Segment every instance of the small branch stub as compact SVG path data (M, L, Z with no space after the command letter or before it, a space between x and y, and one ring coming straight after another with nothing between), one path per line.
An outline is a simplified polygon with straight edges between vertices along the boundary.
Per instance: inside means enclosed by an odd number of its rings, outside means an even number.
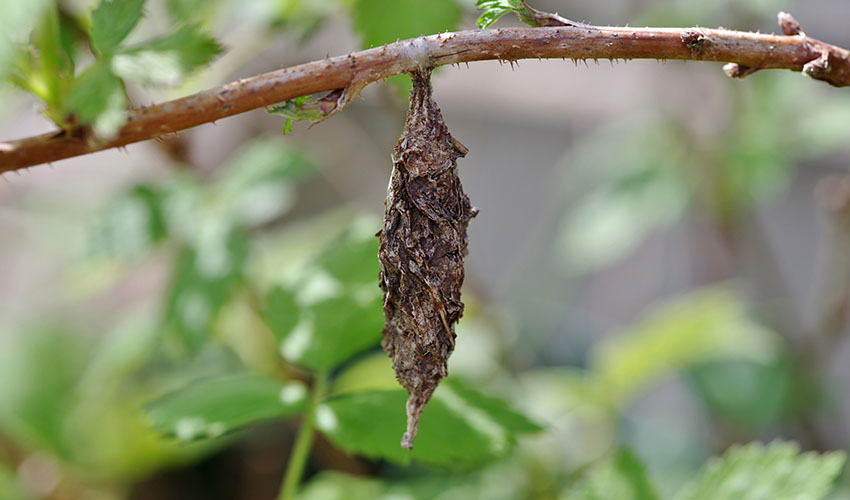
M464 279L463 257L467 252L467 224L478 212L470 203L458 177L456 160L467 153L466 148L451 136L431 95L430 69L411 71L413 86L410 96L410 105L404 131L393 152L393 169L387 195L384 225L379 234L380 285L384 292L385 336L382 345L393 359L393 367L398 380L408 390L407 427L400 445L411 450L422 411L439 383L447 374L447 360L454 347L454 326L463 313L460 290Z
M799 40L814 56L803 65L802 73L814 79L824 81L833 86L842 87L850 85L850 68L848 64L850 57L846 50L838 48L817 40L807 37L800 24L794 17L785 12L779 12L777 17L780 28L786 37L793 37ZM765 68L761 66L750 66L737 63L727 63L723 68L725 73L731 78L743 78ZM688 43L683 34L683 42Z

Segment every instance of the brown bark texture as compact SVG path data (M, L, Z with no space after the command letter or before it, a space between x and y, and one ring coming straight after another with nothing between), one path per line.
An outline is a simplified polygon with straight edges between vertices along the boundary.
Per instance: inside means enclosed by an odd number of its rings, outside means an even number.
M411 450L422 412L438 384L447 375L447 360L454 348L456 323L462 315L461 288L464 278L464 257L467 252L467 223L477 212L464 192L458 174L456 159L466 154L466 148L452 137L432 96L429 69L411 72L413 84L404 132L394 150L392 173L387 195L384 225L379 234L380 285L384 293L385 328L383 346L392 358L397 378L410 394L407 404L407 429L402 438L402 446Z

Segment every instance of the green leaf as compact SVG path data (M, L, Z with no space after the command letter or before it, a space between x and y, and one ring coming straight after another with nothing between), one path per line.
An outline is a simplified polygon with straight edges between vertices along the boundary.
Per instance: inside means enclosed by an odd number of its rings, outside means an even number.
M518 3L508 0L478 0L475 7L483 12L477 20L478 29L486 29L492 25L500 18L504 15L514 10L515 6L513 4Z
M381 338L383 319L380 299L377 294L370 300L361 304L350 294L339 297L332 297L310 304L297 300L296 294L279 287L272 291L268 298L265 313L266 320L279 341L282 356L289 361L317 370L327 370L339 365L354 355L377 345ZM318 275L316 280L325 280L326 276Z
M75 455L68 462L85 470L97 470L100 477L115 484L133 482L150 474L168 464L198 459L200 454L208 454L223 446L223 442L203 442L187 446L166 438L152 429L139 404L150 399L152 390L157 393L180 386L188 380L197 377L197 360L181 362L179 377L170 378L162 365L158 365L155 376L147 377L141 373L151 360L151 354L158 343L158 330L150 323L147 313L128 318L125 314L118 328L105 332L99 332L97 345L84 354L85 373L76 386L76 405L73 412L65 415L66 430ZM208 357L204 362L218 374L223 367L220 357L213 362Z
M377 239L372 235L377 226L370 226L367 232L355 227L336 240L310 265L304 267L300 276L294 284L276 286L269 292L264 310L266 321L280 343L281 354L289 361L317 370L328 370L346 361L354 355L376 346L380 340L383 323L381 292L377 285L378 265L376 257L378 248Z
M453 0L432 0L425 2L417 0L356 0L354 7L354 24L362 39L364 48L382 45L400 40L418 37L455 29L461 18L461 7Z
M64 126L64 96L74 79L75 40L73 33L69 33L66 16L59 16L58 7L54 5L44 11L41 21L31 35L29 44L20 46L13 65L13 70L9 76L9 81L34 95L46 104L44 114L60 127Z
M229 213L239 223L251 227L270 222L290 209L295 200L295 184L313 174L315 170L313 163L304 153L276 137L266 137L253 141L239 150L223 169L223 174L218 184L218 195L229 208Z
M356 0L354 4L354 26L361 36L363 48L378 46L397 41L456 29L460 21L462 10L455 0ZM393 84L398 86L405 96L409 93L411 86L410 80L405 75L387 79Z
M60 329L50 328L31 332L18 332L19 336L0 348L0 425L5 434L29 447L46 449L60 457L67 458L75 453L66 433L67 417L73 410L77 402L77 386L86 364L88 346L79 332L70 332Z
M198 350L209 337L211 323L243 282L245 265L249 251L249 240L242 231L230 230L224 225L207 220L202 223L210 230L200 230L201 234L192 247L185 247L178 258L167 303L164 322L179 347L193 351Z
M479 10L483 11L477 22L479 29L485 29L489 27L505 14L509 12L515 12L521 21L533 27L538 26L534 14L525 4L522 0L478 0L475 5Z
M62 46L60 23L58 9L55 7L48 9L41 25L34 35L38 52L38 59L41 79L45 88L44 100L48 107L54 109L61 109L64 86L67 85L67 81L73 78L73 70L71 64L65 57L65 52Z
M113 71L122 78L146 85L173 86L181 83L184 76L198 68L206 65L222 52L221 46L211 37L201 32L197 26L185 25L169 36L140 45L131 49L123 50L112 58L111 66Z
M353 363L342 372L334 378L331 394L335 396L348 393L369 390L397 390L399 385L392 367L392 359L383 351L362 358Z
M169 464L195 457L204 449L198 446L184 447L164 439L149 427L139 409L139 401L151 388L149 384L128 383L129 374L134 374L149 352L155 338L147 327L98 332L99 342L89 342L85 332L68 330L67 326L50 330L13 332L13 345L0 345L0 432L25 450L46 453L79 470L96 470L99 480L115 484L129 484ZM6 492L0 486L0 497Z
M335 242L329 245L322 254L318 256L316 263L334 279L347 284L366 287L373 285L377 288L379 273L379 267L377 261L378 241L375 234L380 227L380 220L367 217L360 220L353 221L351 228Z
M767 364L750 360L737 359L713 361L696 367L690 371L690 381L697 392L713 412L727 419L730 423L751 431L762 430L777 422L789 405L793 389L793 374L788 362L782 359Z
M6 78L12 68L13 62L19 44L25 41L28 36L43 18L44 11L53 3L49 0L34 0L30 1L12 0L0 1L0 80Z
M282 105L273 106L266 111L269 113L284 116L286 119L283 130L283 136L292 131L292 123L298 121L309 121L312 123L317 123L324 119L338 107L338 97L337 93L332 93L321 98L314 100L312 95L302 96L286 101Z
M106 256L116 258L137 256L165 238L168 230L164 211L165 196L162 191L152 186L138 185L113 202L110 206L101 211L95 222L92 233L88 239L88 251L91 256Z
M466 403L493 417L501 425L512 432L518 434L532 434L543 429L523 414L516 411L505 400L495 397L489 396L475 390L471 387L454 380L449 380L448 385L452 394L456 395ZM448 391L440 397L448 402L449 394Z
M108 65L102 61L94 65L81 74L74 83L67 96L65 104L67 114L72 114L78 122L91 126L95 134L101 138L109 138L115 135L126 122L126 98L122 83L111 71Z
M402 389L391 391L361 391L332 397L317 408L317 426L345 451L377 459L385 459L397 463L406 463L412 460L425 463L446 465L478 463L505 455L512 449L518 435L538 431L539 427L514 410L504 401L482 395L454 380L448 379L442 382L422 416L415 446L411 453L400 447L400 440L406 425L405 404L408 394Z
M733 294L721 288L714 288L692 293L657 308L633 326L600 345L593 354L592 364L594 376L608 388L608 396L613 404L623 404L644 387L661 377L682 369L716 359L742 358L769 360L776 356L776 337L774 333L748 319L739 302Z
M221 180L228 190L249 190L259 184L283 180L292 182L301 180L315 172L315 166L307 155L287 142L276 137L260 137L241 147L227 163Z
M143 13L144 0L102 0L92 14L91 43L95 52L101 55L110 55L129 34L141 18Z
M312 326L316 335L329 344L338 346L338 352L320 351L311 365L317 368L329 368L340 364L354 355L376 346L382 337L381 332L384 325L382 302L379 292L367 292L363 298L359 297L360 290L352 290L351 294L341 297L329 298L311 305L309 309L313 316Z
M627 500L657 500L658 496L643 465L635 455L627 450L621 450L613 456L594 465L592 469L586 473L582 479L570 492L568 496L571 500L606 500L610 499Z
M69 75L73 76L75 72L75 68L77 57L78 46L88 41L88 36L77 23L72 14L64 11L59 11L59 40L63 53L63 68Z
M702 470L697 479L687 486L676 496L676 500L818 500L824 498L832 489L832 484L844 465L846 457L842 451L819 454L813 452L801 453L796 443L774 442L766 446L760 443L732 447L720 458L712 459Z
M186 441L217 437L257 422L290 416L301 412L306 406L308 391L301 382L283 382L251 374L242 374L201 380L165 396L147 406L146 413L153 427L164 434Z

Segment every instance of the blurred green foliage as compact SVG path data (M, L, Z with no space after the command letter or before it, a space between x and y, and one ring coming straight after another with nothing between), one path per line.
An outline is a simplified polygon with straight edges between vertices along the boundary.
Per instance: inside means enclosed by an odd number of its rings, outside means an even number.
M362 48L368 48L424 35L456 30L460 21L462 9L457 0L431 0L424 2L417 0L354 0L353 15L353 23L362 38ZM412 85L406 76L399 75L387 79L390 83L397 86L405 97L409 94Z
M484 462L503 455L515 444L515 436L540 431L538 426L500 400L486 397L454 379L447 379L438 389L429 405L429 411L423 415L418 436L423 436L411 453L399 446L399 437L405 430L406 416L397 410L404 406L408 394L403 389L383 390L359 390L329 399L318 411L318 425L344 449L350 452L369 457L386 459L401 464L413 461L453 467ZM383 423L377 427L369 424L376 420Z
M740 301L723 289L701 291L678 299L674 303L662 305L609 342L601 342L591 355L591 366L600 383L604 385L611 400L620 404L665 375L715 359L728 359L743 358L769 360L776 356L777 339L773 333L747 318L741 309Z
M654 500L658 498L654 488L641 462L630 451L623 450L596 464L571 491L569 496L578 500L602 500L614 498L629 500Z
M711 500L719 498L734 498L743 500L770 499L806 499L817 500L823 498L830 492L832 483L843 467L846 459L844 452L836 452L819 455L812 453L801 453L795 444L779 442L774 442L766 446L759 444L732 447L721 457L710 462L695 481L689 485L676 497L680 500Z
M375 233L381 221L345 207L319 214L293 216L299 194L320 170L310 154L277 137L252 138L213 174L175 163L164 178L128 187L86 224L85 250L79 260L77 292L105 291L142 264L157 262L166 278L160 298L116 319L40 321L12 332L0 347L0 500L37 499L68 488L82 498L129 498L133 483L172 466L189 466L247 440L264 425L317 430L325 446L369 472L371 477L343 474L315 463L299 499L634 499L821 499L831 490L844 465L843 453L804 453L792 442L735 446L697 471L696 464L736 439L765 439L810 425L830 401L788 341L763 323L757 309L732 281L698 287L647 308L638 318L593 343L576 366L540 366L516 361L509 352L523 341L491 306L465 290L468 307L458 338L458 355L488 357L485 371L454 366L426 409L413 453L400 448L406 393L395 381L389 358L379 351L382 321ZM850 101L839 94L817 95L804 80L760 75L730 84L728 124L707 139L680 118L662 115L626 119L594 129L568 154L579 171L553 249L569 280L601 272L630 254L652 232L666 229L696 211L726 230L766 200L783 193L800 161L847 145ZM111 136L126 120L127 84L174 86L212 61L223 48L205 32L219 26L241 5L229 1L165 0L174 29L143 43L127 41L147 12L143 0L104 0L80 9L61 2L0 2L0 76L44 101L46 116L63 128L86 123L101 137ZM340 11L349 16L363 47L458 28L469 2L398 0L257 0L246 15L259 33L295 32L302 41ZM695 423L722 445L700 435L686 436L688 454L666 449L684 474L652 455L679 432L635 418L633 408L671 382L681 382L703 418ZM678 3L646 16L655 23L775 9L781 2L731 2ZM60 479L48 494L27 470L46 460ZM486 26L520 2L480 1ZM296 451L289 462L307 463Z
M110 138L126 123L127 99L123 80L148 85L177 85L186 74L209 63L222 50L216 41L192 25L183 25L171 34L137 45L123 45L142 17L144 0L102 0L85 21L76 20L60 12L58 2L46 5L44 18L32 33L30 43L18 45L12 59L10 81L43 101L46 105L45 114L61 128L68 129L81 124L90 126L99 138ZM89 47L95 62L80 73L75 72L82 46ZM0 76L8 70L0 54ZM16 0L11 0L3 4L21 4Z
M280 354L288 361L318 371L329 371L362 351L372 348L380 341L383 322L381 292L374 285L378 270L376 258L378 246L374 233L378 221L362 222L357 224L338 238L311 263L300 266L298 276L293 278L294 283L277 285L269 292L264 310L264 316L279 345Z
M219 437L232 430L242 428L249 424L266 420L285 417L304 411L308 389L301 383L296 381L283 383L279 381L250 374L242 374L205 379L195 382L150 404L146 411L153 426L166 435L185 441Z
M564 269L574 274L591 272L621 260L651 233L671 226L692 210L701 210L724 226L755 209L758 205L785 192L797 164L805 158L819 157L850 143L850 129L840 125L850 113L850 100L834 92L823 94L809 90L805 80L780 74L771 78L756 74L743 87L730 82L729 123L706 144L705 134L699 136L691 124L679 117L626 117L601 126L568 153L581 173L568 188L568 193L574 195L557 242ZM616 139L618 148L605 147Z
M490 27L500 18L506 14L511 12L515 13L520 20L529 25L534 27L538 25L534 18L534 13L527 8L526 3L522 0L477 0L476 7L482 11L481 16L477 19L477 24L480 29L485 29Z

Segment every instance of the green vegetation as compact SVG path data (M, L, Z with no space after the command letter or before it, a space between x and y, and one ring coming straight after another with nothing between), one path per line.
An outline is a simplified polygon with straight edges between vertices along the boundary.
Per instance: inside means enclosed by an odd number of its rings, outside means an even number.
M817 359L797 343L795 327L770 314L768 301L747 294L740 262L652 305L601 339L577 340L569 359L547 360L546 327L570 339L571 326L548 324L565 306L546 302L554 280L577 288L627 259L648 238L693 218L711 227L733 262L740 258L749 221L758 208L786 193L800 161L847 151L850 101L845 94L808 92L812 83L791 75L761 75L745 82L729 82L728 96L736 110L720 128L700 135L680 113L624 114L593 129L565 151L574 174L561 190L567 202L554 201L553 227L538 257L552 270L538 284L517 279L517 301L509 311L477 289L463 291L468 309L458 328L457 355L449 361L449 375L425 410L413 452L401 448L407 393L395 380L390 359L380 349L383 318L375 233L382 223L364 209L309 198L322 177L322 155L285 137L253 135L212 173L178 155L161 160L165 173L120 189L95 209L58 207L43 200L22 202L21 211L38 211L45 245L59 245L69 263L45 293L44 315L4 325L0 337L0 500L150 498L137 485L170 469L190 470L248 443L271 441L263 459L280 463L280 500L343 499L808 500L849 498L842 437L816 431L841 402ZM239 7L236 1L169 0L155 9L141 0L103 0L84 8L76 2L0 1L0 77L41 101L44 115L65 131L88 125L98 140L112 136L124 123L133 88L191 86L225 49L212 35ZM530 17L523 1L478 0L479 12L461 0L259 0L260 7L243 15L267 45L277 35L293 34L305 42L334 16L346 18L364 47L464 27L488 27L508 12ZM637 407L670 383L678 384L698 409L692 426L640 421ZM123 281L149 273L161 278L160 288L141 299L91 305ZM329 112L305 96L269 109L285 117L284 134L299 120L319 121ZM664 16L695 16L685 4ZM471 254L487 250L471 243ZM406 89L406 76L393 83ZM56 308L46 301L64 297Z

